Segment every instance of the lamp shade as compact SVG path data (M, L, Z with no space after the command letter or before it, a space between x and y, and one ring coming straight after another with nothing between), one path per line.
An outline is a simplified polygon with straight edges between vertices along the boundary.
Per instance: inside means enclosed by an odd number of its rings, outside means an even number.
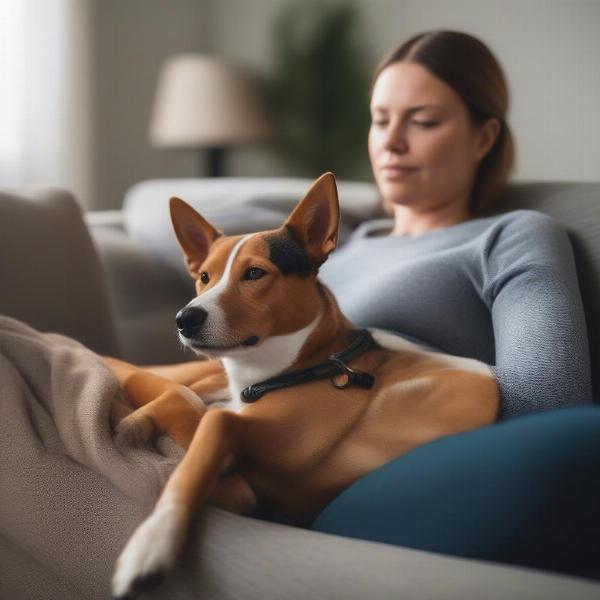
M260 141L268 135L269 129L257 92L249 77L234 66L206 55L185 53L173 56L164 63L160 73L150 127L150 140L152 144L161 147L219 147L236 146Z

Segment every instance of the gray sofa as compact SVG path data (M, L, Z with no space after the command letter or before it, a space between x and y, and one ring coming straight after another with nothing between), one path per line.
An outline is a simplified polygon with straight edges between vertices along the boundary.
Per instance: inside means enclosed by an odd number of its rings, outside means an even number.
M193 296L193 288L186 274L168 221L167 200L176 194L198 208L209 220L230 234L278 226L311 182L307 180L273 179L226 179L222 180L168 180L141 182L126 194L123 211L83 215L75 199L62 189L30 189L0 192L0 313L18 318L43 331L57 331L73 337L99 353L115 355L140 364L181 361L186 358L176 340L173 323L174 313ZM600 582L473 560L460 559L388 545L338 537L231 514L208 506L193 527L191 538L172 577L150 598L258 599L335 598L485 599L498 598L588 599L600 597ZM106 546L102 559L83 561L76 568L67 561L57 561L45 545L37 551L22 547L0 518L0 598L107 598L113 564L125 541L147 509L120 494L95 473L94 489L102 491L96 512L92 496L84 506L91 514L71 518L67 509L51 527L71 528L89 544ZM600 396L600 184L570 183L513 184L503 204L503 210L524 207L545 211L564 223L573 238L590 338L595 397ZM381 216L376 193L370 184L341 182L342 241L361 220ZM63 470L69 457L50 453L44 456L43 470ZM72 477L63 496L68 499L82 493ZM118 515L118 530L110 518L111 506ZM32 472L32 494L37 494ZM3 501L0 481L0 516ZM23 476L4 472L3 477Z

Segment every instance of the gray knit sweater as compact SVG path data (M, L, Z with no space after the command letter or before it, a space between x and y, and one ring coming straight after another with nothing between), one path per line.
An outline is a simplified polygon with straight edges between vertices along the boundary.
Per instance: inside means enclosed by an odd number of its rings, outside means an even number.
M537 410L592 402L588 341L572 251L567 234L558 223L548 216L532 210L517 210L503 215L471 220L449 227L414 236L400 235L388 236L393 221L388 219L368 222L359 227L346 244L338 249L321 268L320 278L336 295L342 311L357 325L391 330L447 353L480 359L490 365L499 382L502 418Z

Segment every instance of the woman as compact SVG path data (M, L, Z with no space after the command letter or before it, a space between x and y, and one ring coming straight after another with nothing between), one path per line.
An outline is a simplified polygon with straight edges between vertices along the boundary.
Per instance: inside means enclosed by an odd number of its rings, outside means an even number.
M600 578L600 411L592 403L587 335L571 247L566 234L556 222L539 212L522 210L486 218L503 188L513 159L512 138L506 120L509 92L501 69L488 47L473 37L459 32L437 31L417 35L387 55L376 70L372 84L369 154L375 179L392 220L368 222L322 267L321 278L335 291L343 311L357 324L395 330L446 352L476 358L491 364L499 383L501 403L499 424L432 442L390 462L352 485L327 506L311 527L316 530L467 557L494 560Z

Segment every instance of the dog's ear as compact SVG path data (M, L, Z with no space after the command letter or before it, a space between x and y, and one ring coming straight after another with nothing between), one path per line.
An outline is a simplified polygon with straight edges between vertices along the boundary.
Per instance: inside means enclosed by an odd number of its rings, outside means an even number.
M199 268L206 258L210 248L216 239L222 235L188 204L177 197L171 197L170 202L170 216L177 239L184 253L189 272L195 278L199 277Z
M336 183L333 173L327 172L317 179L308 192L295 208L284 224L290 231L294 237L301 245L311 261L319 265L324 262L337 245L340 216Z

